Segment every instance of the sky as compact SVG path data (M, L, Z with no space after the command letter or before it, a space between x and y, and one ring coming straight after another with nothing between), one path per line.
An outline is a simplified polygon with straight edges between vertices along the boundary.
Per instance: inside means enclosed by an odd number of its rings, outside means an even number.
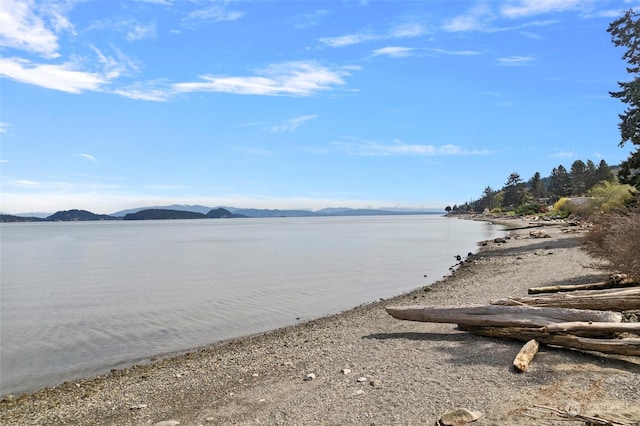
M626 106L608 93L618 89L617 82L631 80L622 57L624 49L615 47L606 31L611 22L638 4L622 0L512 0L336 1L277 0L273 1L169 0L0 0L0 211L11 214L79 209L106 214L129 208L175 204L240 207L320 209L324 207L383 208L443 208L479 198L487 186L499 190L514 171L526 181L537 172L547 177L558 164L569 168L577 160L618 164L629 156L632 146L619 146L618 116Z

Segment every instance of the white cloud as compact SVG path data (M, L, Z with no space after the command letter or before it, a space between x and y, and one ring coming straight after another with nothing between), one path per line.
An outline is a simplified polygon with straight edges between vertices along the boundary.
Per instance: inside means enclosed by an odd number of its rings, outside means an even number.
M513 56L509 57L506 57L498 58L499 63L503 65L510 66L520 66L525 65L533 61L534 59L533 57L523 56Z
M352 34L334 37L325 37L320 39L321 43L331 47L343 47L351 45L363 43L369 41L383 39L383 36L369 33L362 33L358 34Z
M388 35L389 38L412 38L421 36L425 34L426 30L423 25L416 23L406 23L404 24L398 25L391 30Z
M38 54L48 58L54 58L60 56L57 52L59 47L57 35L47 28L45 22L42 17L36 14L36 6L34 0L1 0L0 5L0 46L15 48ZM53 18L55 27L59 29L69 27L69 22L59 14L55 13Z
M408 144L396 139L392 144L385 144L373 141L360 140L352 138L345 138L345 140L333 142L333 145L338 147L353 155L372 156L438 156L461 155L485 155L491 153L486 150L470 150L454 145L448 144L439 146L431 145Z
M495 15L488 6L489 5L482 3L484 4L479 4L464 14L455 17L445 22L443 26L444 31L451 32L485 31L489 24L489 23L495 19Z
M37 187L41 185L41 182L29 180L23 180L16 180L12 182L15 185L21 187Z
M413 48L393 46L388 46L390 47L386 47L374 50L373 56L380 56L382 55L392 57L404 57L413 56L415 49Z
M299 29L305 29L318 26L323 19L331 13L327 10L323 9L319 9L314 11L302 14L296 17L293 24L294 28Z
M21 82L70 93L81 93L87 90L93 91L98 90L109 80L106 77L98 73L85 71L78 69L78 64L68 63L58 65L40 64L35 64L29 61L17 58L0 58L0 75Z
M93 48L102 69L98 71L85 70L81 64L74 62L68 62L60 64L49 64L35 63L26 59L14 58L0 58L0 75L21 82L70 93L81 93L85 91L101 91L112 80L127 72L138 69L137 65L115 48L115 57L106 55L96 48Z
M205 75L199 77L205 81L195 82L189 82L173 84L172 88L176 93L191 92L219 92L252 95L275 95L308 96L344 83L343 77L351 74L344 69L331 69L310 61L298 61L275 64L259 71L257 76L225 77Z
M501 8L501 14L509 18L516 18L533 16L551 12L561 12L569 10L581 9L588 5L592 2L588 0L519 0L508 3Z
M4 134L8 133L8 129L10 126L10 124L5 122L0 122L0 134Z
M244 12L235 10L228 10L228 1L222 0L218 1L214 1L211 6L190 12L185 19L184 22L188 24L227 21L234 21L239 19L244 16Z
M378 34L367 31L359 33L333 37L325 37L318 40L325 45L331 47L343 47L378 40L384 40L404 38L415 38L423 35L427 32L421 24L409 23L408 24L398 25L387 32Z
M83 158L92 162L97 162L97 159L92 155L84 153L80 153L82 154L78 154L76 155L82 158Z
M560 151L556 153L551 155L552 158L572 158L574 155L574 153L569 151Z
M298 127L305 122L316 118L318 115L305 115L307 116L302 116L291 119L281 125L272 127L271 132L277 133L290 132L294 131Z

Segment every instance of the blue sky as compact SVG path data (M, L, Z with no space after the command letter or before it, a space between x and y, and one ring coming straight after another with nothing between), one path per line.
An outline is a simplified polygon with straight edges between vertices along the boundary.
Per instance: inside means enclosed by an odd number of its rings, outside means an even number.
M368 1L68 0L64 1L0 0L0 122L1 212L49 212L77 208L105 214L128 208L176 203L259 208L386 207L440 208L478 198L487 185L499 190L513 171L527 181L536 171L546 177L559 163L568 168L577 159L616 164L628 157L631 146L619 148L618 116L625 106L607 94L628 79L620 48L613 46L606 29L622 12L637 5L624 1L555 0L455 1Z

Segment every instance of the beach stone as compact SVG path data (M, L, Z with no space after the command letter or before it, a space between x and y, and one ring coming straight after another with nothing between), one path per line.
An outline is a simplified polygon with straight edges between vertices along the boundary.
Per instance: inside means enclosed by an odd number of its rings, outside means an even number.
M484 415L482 412L476 411L471 411L467 409L463 408L459 408L452 411L448 412L441 417L436 424L439 426L461 426L475 421Z
M311 381L315 379L316 377L316 375L312 373L310 373L305 376L304 381Z
M176 426L180 424L180 422L179 421L171 420L164 420L166 421L161 421L154 424L154 426Z
M147 408L148 405L146 404L136 404L131 406L130 405L129 409L134 410L138 410L142 409Z
M359 389L355 391L354 394L355 395L357 396L362 395L366 392L363 391L365 390Z
M374 387L378 388L382 386L382 382L379 380L374 380L376 379L372 380L371 379L370 384L373 388Z
M342 374L347 375L351 374L351 369L345 368L341 370Z
M369 380L365 377L359 377L356 381L360 383L363 383L368 381Z

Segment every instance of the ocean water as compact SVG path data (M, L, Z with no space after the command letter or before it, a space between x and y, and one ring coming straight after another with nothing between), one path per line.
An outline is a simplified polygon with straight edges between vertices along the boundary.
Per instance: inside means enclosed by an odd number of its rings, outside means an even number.
M397 295L434 282L448 274L450 267L456 263L455 256L477 251L478 242L504 234L501 228L487 223L447 218L436 215L395 216L91 222L21 223L0 225L0 394L20 393L148 360L151 356L177 352L231 338L261 332L334 313L365 303Z

